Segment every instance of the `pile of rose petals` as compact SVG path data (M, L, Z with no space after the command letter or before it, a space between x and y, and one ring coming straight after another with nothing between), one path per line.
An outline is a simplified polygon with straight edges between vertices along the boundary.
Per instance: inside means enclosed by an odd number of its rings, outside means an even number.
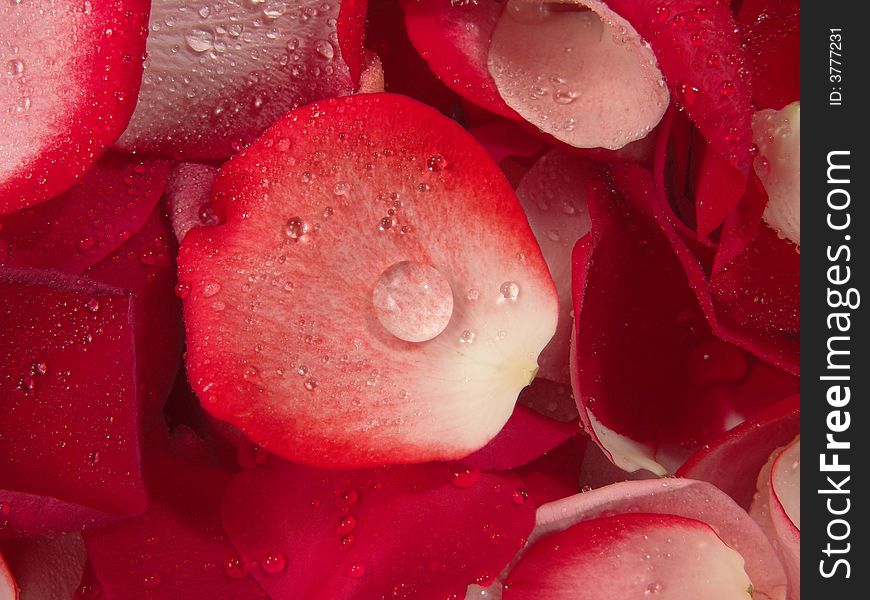
M799 310L800 190L799 3L792 0L326 0L150 0L31 1L0 6L0 600L423 599L465 598L799 600L800 489Z

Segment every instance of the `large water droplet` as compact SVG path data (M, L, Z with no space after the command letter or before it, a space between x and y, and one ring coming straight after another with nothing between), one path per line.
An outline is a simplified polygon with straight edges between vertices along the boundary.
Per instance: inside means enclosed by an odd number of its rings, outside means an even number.
M213 48L214 36L211 32L201 29L196 28L189 31L185 36L185 41L190 49L198 53L205 52Z
M433 266L413 261L402 261L389 267L383 272L375 285L373 293L373 302L377 318L387 331L400 339L411 342L422 342L434 338L444 330L449 322L453 311L453 294L449 283L439 271Z
M284 570L286 563L284 556L279 552L273 552L266 556L261 563L261 567L264 572L268 574L276 574Z

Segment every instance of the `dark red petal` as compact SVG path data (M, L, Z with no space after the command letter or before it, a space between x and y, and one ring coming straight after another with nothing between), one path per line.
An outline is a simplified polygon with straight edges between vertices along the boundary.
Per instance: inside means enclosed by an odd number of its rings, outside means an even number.
M71 600L81 580L86 558L84 543L79 532L54 536L30 538L8 542L0 545L19 586L23 600ZM6 599L2 592L2 584L0 584L0 598Z
M4 107L0 125L0 213L12 212L53 197L69 188L122 133L135 106L135 98L140 85L149 4L148 0L104 0L90 3L40 0L26 3L6 2L0 10L0 45L4 48L3 63L9 72L0 88L0 102Z
M171 389L177 373L183 344L183 329L180 300L177 295L175 258L177 246L166 219L158 206L140 230L113 254L91 268L84 274L89 278L128 290L133 293L131 317L135 333L138 391L146 435L155 430L163 431L164 425L162 407Z
M491 36L504 7L503 0L487 0L480 2L455 3L451 2L432 2L428 0L401 0L401 7L404 13L408 35L417 50L440 80L457 93L478 105L502 116L519 119L518 115L506 105L499 93L487 66Z
M584 455L588 448L588 437L578 434L534 461L519 468L515 472L523 479L526 490L536 507L577 493L580 489L581 468L584 461Z
M165 187L169 166L167 161L144 159L109 152L77 183L67 192L47 202L6 215L0 215L0 266L47 268L78 274L113 252L144 224L156 205Z
M398 0L376 0L369 5L366 39L367 46L379 56L383 65L386 91L406 95L426 103L447 115L454 115L459 107L459 97L435 76L415 49L407 35L403 15Z
M758 110L769 108L779 109L800 98L800 0L743 0L737 14L737 21L740 26L741 37L745 43L748 60L752 73L752 96Z
M751 121L752 109L747 79L749 75L733 15L726 3L715 0L666 0L662 2L638 2L634 0L610 0L609 5L629 20L651 45L674 95L717 153L727 161L729 168L737 170L741 174L734 174L735 185L727 190L720 190L714 198L704 198L697 206L697 226L700 236L705 237L717 228L743 195L740 183L744 186L752 163L750 148L752 141Z
M101 529L89 529L84 535L95 580L89 584L99 587L99 600L177 600L181 598L216 598L231 600L262 600L268 597L247 572L252 567L240 559L221 528L220 503L233 473L215 467L200 459L202 449L188 440L175 439L176 455L158 454L149 457L146 466L149 483L150 505L144 515Z
M642 466L664 472L679 465L691 449L715 438L741 420L777 400L796 392L796 380L767 366L713 334L682 264L694 260L685 246L674 247L661 227L670 227L661 214L656 215L650 173L636 166L615 167L615 197L603 186L588 197L593 226L592 235L574 248L576 335L574 392L587 428L618 465L631 470Z
M512 415L498 435L483 448L463 459L462 463L482 470L499 471L510 469L527 464L560 445L578 432L577 421L562 422L542 415L518 402Z
M434 463L357 471L323 471L275 460L262 468L239 474L228 489L223 506L224 526L245 560L259 563L252 573L273 598L323 599L348 598L440 598L464 595L466 586L475 581L491 581L516 553L533 524L533 506L520 488L522 483L516 476L487 474L466 466Z
M218 167L195 163L177 163L170 172L166 187L164 201L170 217L173 232L180 243L188 231L194 227L201 226L216 225L219 221L211 206L211 188L218 171Z
M341 0L340 10L336 27L341 54L348 68L351 78L359 84L361 74L364 69L364 56L366 16L368 5L368 0Z
M5 399L4 417L0 422L0 488L54 498L111 514L128 516L144 511L146 499L139 462L139 414L134 345L134 326L130 319L133 301L129 293L116 288L50 272L28 272L4 271L0 277L3 317L0 321L0 347L3 351L0 391ZM13 503L6 504L10 530L24 531L41 526L38 512L18 511ZM38 502L30 506L39 511Z
M677 472L677 476L708 481L714 484L730 496L745 509L749 509L756 491L756 480L759 472L775 449L787 443L797 435L800 425L800 396L793 396L771 406L698 451Z

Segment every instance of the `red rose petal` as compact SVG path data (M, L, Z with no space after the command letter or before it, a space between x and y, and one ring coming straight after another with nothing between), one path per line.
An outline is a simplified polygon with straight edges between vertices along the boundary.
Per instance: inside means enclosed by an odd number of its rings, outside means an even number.
M4 348L3 371L0 388L5 399L4 419L0 420L0 455L2 462L0 488L51 497L110 514L129 516L143 511L146 501L139 463L139 414L136 380L133 326L130 321L131 295L115 288L53 273L5 271L0 278L0 293L5 316L0 321L0 347ZM8 527L13 533L41 527L38 502L31 510L19 512L13 502L1 500L8 514Z
M534 461L519 468L515 471L524 481L526 490L535 506L539 506L577 493L580 489L581 470L589 439L584 435L578 434Z
M644 137L658 124L668 105L669 96L652 51L631 24L600 0L590 0L552 4L536 0L510 0L492 32L488 55L488 67L499 93L508 105L540 130L572 146L584 148L601 147L615 150Z
M800 99L800 0L742 0L736 17L742 39L746 45L749 64L752 71L752 96L758 110L769 108L780 109L789 103Z
M182 440L175 440L181 455L156 454L147 459L150 505L144 515L101 529L89 529L84 535L94 581L84 580L93 589L98 589L100 600L177 600L181 598L218 598L230 600L264 600L268 597L247 572L253 567L240 558L221 528L220 502L233 474L196 458L201 450Z
M786 587L786 576L774 551L763 532L747 513L722 492L708 483L682 479L678 480L655 480L618 483L557 501L540 507L536 517L536 527L530 540L531 545L551 532L564 530L577 523L612 515L638 513L674 515L703 522L711 526L723 542L741 554L745 561L745 570L752 582L755 592L760 597L783 598Z
M403 14L399 4L400 0L379 0L370 3L369 9L366 36L367 46L379 56L383 65L386 91L409 96L436 108L441 112L448 115L454 115L460 106L459 97L435 76L413 46L407 35Z
M305 464L344 468L462 458L486 445L508 420L518 395L535 374L537 357L555 330L557 311L555 289L534 237L508 183L477 143L454 123L423 104L393 94L365 94L314 104L289 115L247 150L223 166L212 191L216 211L226 219L222 226L191 229L179 251L179 280L193 290L184 300L190 382L211 414L234 425L267 450ZM421 310L398 310L419 302Z
M279 117L292 109L317 100L352 93L355 86L338 40L337 25L340 16L344 31L353 30L350 18L363 19L364 12L357 10L340 14L341 0L327 3L309 0L297 4L236 2L211 9L206 5L193 7L187 0L155 0L152 4L149 36L147 40L148 61L137 104L129 125L116 144L123 150L155 153L185 160L225 158L251 142ZM361 44L354 51L362 53Z
M154 431L162 432L165 427L162 408L175 380L183 344L183 328L180 302L176 285L175 242L166 220L159 208L154 210L145 225L130 239L113 254L89 269L85 274L89 278L128 290L133 293L131 319L134 325L137 363L137 378L143 419L146 433Z
M0 215L0 266L46 268L78 274L113 252L144 224L156 205L164 189L170 164L165 161L138 158L109 152L67 192L47 202L6 215Z
M505 104L487 67L488 53L492 35L504 7L504 0L487 0L481 3L473 2L433 2L426 0L400 0L409 38L434 73L449 87L468 100L499 115L511 118L520 118L517 114Z
M83 540L79 532L55 536L30 538L6 543L3 548L11 570L20 588L22 598L38 600L71 600L81 580L86 558L86 553ZM0 583L0 598L6 600Z
M681 259L692 260L685 246L674 248L660 227L668 226L661 215L655 216L650 173L635 166L616 167L614 184L623 197L600 187L588 197L593 232L574 248L574 259L576 331L574 373L575 396L587 429L618 465L631 471L643 467L662 474L680 464L690 449L716 437L747 416L796 391L796 380L767 366L713 335L689 282Z
M463 465L435 464L390 467L361 471L322 471L276 461L261 468L239 474L228 489L223 506L224 526L245 560L260 564L252 573L273 598L325 599L342 598L403 598L460 596L471 581L491 581L513 556L532 527L532 505L522 493L520 480L511 474L491 475Z
M69 188L99 157L124 129L133 110L141 76L149 3L145 0L104 0L87 4L81 2L41 0L24 4L6 1L0 9L0 60L5 67L0 92L0 103L4 106L0 124L0 214L17 210L53 197Z
M368 0L341 0L340 10L336 27L339 47L353 81L359 83L366 61L364 57L366 17L368 5Z
M563 531L553 533L533 544L511 570L504 587L503 600L536 600L543 597L554 600L596 600L603 598L627 600L661 594L669 598L706 598L712 600L751 600L752 585L745 571L743 558L721 541L711 526L696 520L673 515L636 513L611 516L583 521Z
M775 404L733 429L692 456L677 472L677 476L711 482L730 496L747 511L755 493L757 474L767 461L772 451L792 439L799 432L800 418L800 396L794 396Z
M555 448L577 433L578 429L576 421L565 423L543 416L521 404L517 404L512 415L498 435L480 450L461 460L462 463L482 470L499 471L515 468L527 464Z
M751 120L752 111L748 81L749 74L734 18L727 3L714 0L666 0L662 2L637 2L633 0L610 0L611 7L627 19L651 45L674 95L717 153L741 173L743 184L752 164L750 148L752 143ZM701 237L706 237L720 225L742 196L741 175L734 175L736 185L727 193L723 189L712 198L705 198L697 205L697 228Z

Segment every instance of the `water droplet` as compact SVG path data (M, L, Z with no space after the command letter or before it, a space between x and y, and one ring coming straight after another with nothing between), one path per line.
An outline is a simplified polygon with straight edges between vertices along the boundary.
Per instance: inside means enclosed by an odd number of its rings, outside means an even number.
M191 288L190 284L182 282L178 282L175 287L175 293L178 298L183 299L187 298L191 292Z
M430 156L427 160L427 167L430 172L440 172L444 170L447 166L447 161L443 155L437 153Z
M213 49L214 36L211 32L203 29L194 28L185 35L185 41L189 48L195 52L200 53Z
M85 306L88 311L95 313L99 311L100 305L98 299L94 298L90 298L85 302Z
M328 60L332 60L335 53L334 48L330 42L326 40L320 40L316 42L315 47L316 52L321 55L324 59Z
M735 86L733 82L729 80L726 80L721 83L719 88L719 92L721 96L726 97L732 96L735 92Z
M346 535L350 533L355 529L357 525L357 521L355 517L348 515L341 517L338 525L337 534L340 536Z
M223 570L227 576L233 579L239 579L247 575L248 571L248 566L242 559L237 556L228 556L223 562Z
M349 489L344 492L342 496L343 499L346 505L353 505L357 503L359 499L359 493L353 489Z
M221 289L221 285L217 283L206 283L203 287L203 295L206 299L214 296L219 293Z
M273 19L277 18L285 14L286 9L286 5L283 1L277 0L279 1L273 1L266 4L263 9L263 14L267 17Z
M91 451L93 452L89 453L88 460L91 465L95 465L99 463L101 457L99 451Z
M313 377L309 377L309 378L305 380L304 385L305 389L309 391L313 391L317 388L319 383L317 379Z
M161 582L160 576L156 573L152 573L143 577L143 587L148 590L152 590L159 586Z
M463 330L460 336L460 342L464 344L469 344L473 343L476 336L475 332L471 330Z
M466 467L453 471L451 481L454 486L461 489L467 489L475 485L479 481L481 474L478 469L471 467Z
M509 301L515 301L518 297L520 291L519 287L517 283L510 281L508 281L501 284L500 289L500 293L503 299Z
M291 217L285 225L285 235L289 238L298 241L304 238L310 231L310 226L298 216Z
M557 104L567 105L575 101L579 94L575 91L563 86L558 86L554 88L552 93L553 99Z
M376 283L373 292L373 303L377 317L386 330L398 338L410 342L423 342L434 338L444 330L449 322L453 311L453 294L449 284L445 277L433 266L413 261L403 261L392 265L383 272Z
M348 551L354 546L355 542L355 537L351 534L347 534L349 535L342 536L339 541L339 544L342 550Z
M276 574L284 570L286 563L284 556L279 552L272 552L265 557L261 562L261 567L264 572L268 574Z
M523 488L516 488L513 492L511 498L513 503L517 505L521 505L525 503L529 496L527 491Z
M469 289L466 296L468 300L468 301L473 302L477 301L479 298L480 294L479 290L475 289Z
M337 196L342 196L347 194L350 186L344 181L338 181L333 188L333 193Z
M97 600L101 595L101 588L95 584L82 584L76 590L73 597L73 600Z
M658 583L650 583L647 587L644 594L647 595L655 595L660 594L663 589L662 585Z
M8 75L13 76L19 76L23 73L25 69L25 65L23 61L19 59L12 59L7 62L7 67L6 71Z
M210 7L206 5L204 5L197 11L200 17L204 19L208 17L210 13Z
M349 577L357 579L363 577L365 573L365 569L364 565L358 563L354 563L349 566L347 573Z

